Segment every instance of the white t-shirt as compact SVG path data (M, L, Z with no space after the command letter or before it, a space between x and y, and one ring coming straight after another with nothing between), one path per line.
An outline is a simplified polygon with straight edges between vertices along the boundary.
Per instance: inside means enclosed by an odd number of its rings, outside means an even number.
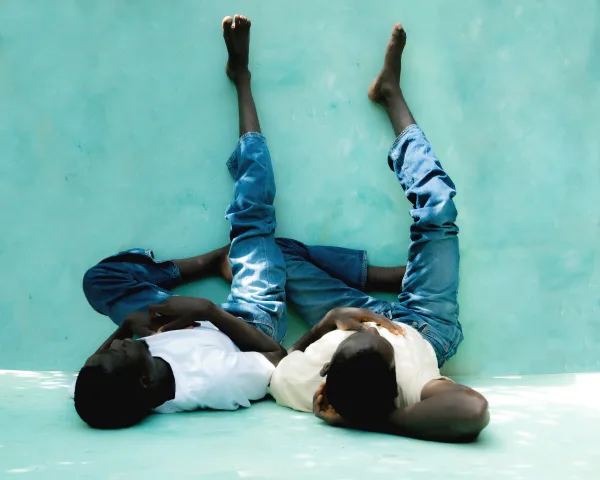
M170 365L175 379L175 397L154 409L159 413L171 413L201 409L234 410L240 407L250 407L250 401L262 399L267 393L269 382L275 366L258 352L241 352L231 339L221 332L209 322L201 322L199 327L162 333L145 338L152 356L160 357Z
M356 332L335 330L325 335L307 348L304 352L294 351L282 360L275 370L271 379L270 393L280 405L306 412L312 412L313 396L320 385L325 379L320 376L320 372L325 363L329 362L340 343ZM399 394L396 400L396 407L401 408L420 402L422 389L430 381L443 378L437 366L437 360L433 348L421 335L417 330L405 324L401 324L406 336L392 334L388 330L371 323L369 325L377 327L380 335L390 342L394 349L397 381Z

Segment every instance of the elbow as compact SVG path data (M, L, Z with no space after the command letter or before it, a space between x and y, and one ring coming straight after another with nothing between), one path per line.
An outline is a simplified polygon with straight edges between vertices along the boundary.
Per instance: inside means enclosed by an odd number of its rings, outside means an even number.
M277 366L281 360L282 360L286 357L288 353L286 349L281 345L280 344L278 350L274 353L275 361L276 361L275 365Z
M486 428L490 420L489 407L487 399L477 392L472 391L464 397L463 414L460 419L456 424L456 433L459 441L468 442L476 440L481 432Z
M288 353L286 349L282 346L278 344L278 349L274 351L264 353L263 356L264 355L276 368L281 361L282 359L286 357Z

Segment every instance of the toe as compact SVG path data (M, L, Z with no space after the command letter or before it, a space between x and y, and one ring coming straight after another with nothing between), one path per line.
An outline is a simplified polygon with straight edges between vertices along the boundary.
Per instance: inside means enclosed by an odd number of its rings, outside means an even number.
M241 18L242 17L238 14L235 14L233 19L233 23L232 28L234 28L234 29L240 26Z
M230 16L226 16L222 21L222 26L224 30L226 29L230 29L233 23L233 18Z
M406 38L406 33L401 23L396 23L393 30L392 35L393 36L401 40L405 40Z

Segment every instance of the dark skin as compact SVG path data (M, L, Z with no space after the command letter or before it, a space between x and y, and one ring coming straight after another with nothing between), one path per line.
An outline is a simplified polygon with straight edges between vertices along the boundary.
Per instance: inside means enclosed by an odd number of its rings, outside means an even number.
M396 409L384 420L376 424L352 425L340 416L329 403L325 394L325 382L315 393L313 403L313 411L316 416L333 426L353 428L441 442L467 442L474 441L489 422L488 402L482 395L466 386L443 380L434 380L426 384L421 393L421 402L402 409ZM399 135L404 129L416 122L407 105L400 87L401 57L406 41L406 33L400 24L396 24L386 50L383 68L371 85L368 94L371 100L381 105L387 113L395 133ZM357 348L377 351L390 363L389 353L391 344L381 337L361 328L356 328L357 332L339 345L331 361L350 356ZM332 321L329 314L289 350L303 350L332 329ZM336 319L336 323L343 322L338 316L366 319L370 316L363 311L358 312L354 309L335 309L339 312L332 314ZM321 372L322 377L327 375L329 364L326 364Z

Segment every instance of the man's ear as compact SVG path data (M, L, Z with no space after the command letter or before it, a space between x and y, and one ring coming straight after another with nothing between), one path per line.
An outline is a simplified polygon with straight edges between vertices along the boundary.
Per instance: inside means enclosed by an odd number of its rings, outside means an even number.
M323 377L327 376L328 372L330 368L330 362L327 362L322 368L320 372L320 376Z
M142 388L146 389L150 388L151 382L150 377L146 375L144 375L139 378L139 381Z

